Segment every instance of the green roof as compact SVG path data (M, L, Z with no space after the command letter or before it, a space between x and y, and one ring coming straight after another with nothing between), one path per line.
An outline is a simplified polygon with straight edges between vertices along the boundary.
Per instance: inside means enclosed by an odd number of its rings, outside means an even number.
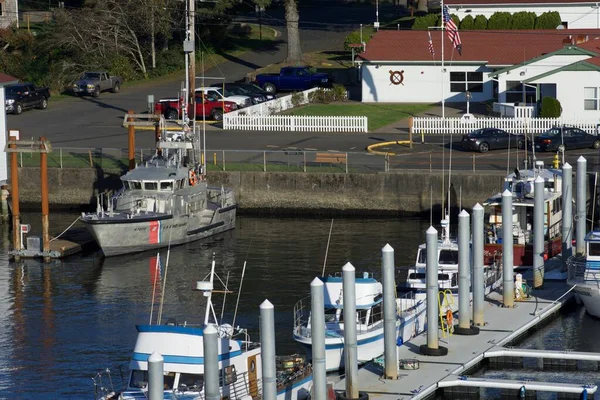
M564 71L577 71L581 72L592 71L600 72L600 66L593 64L583 60L558 68L539 75L535 76L523 81L523 83L531 83L548 76Z

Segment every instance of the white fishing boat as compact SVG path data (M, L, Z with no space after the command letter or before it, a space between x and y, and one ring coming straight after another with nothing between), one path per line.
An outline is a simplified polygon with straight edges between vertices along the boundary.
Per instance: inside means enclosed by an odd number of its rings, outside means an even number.
M355 280L356 305L357 357L360 365L382 355L384 350L383 300L382 285L368 273L364 273ZM330 276L321 278L324 284L324 298L326 335L325 333L326 371L336 371L344 367L344 334L342 276ZM425 302L415 300L411 293L404 297L396 299L397 307L397 343L409 340L424 330L425 322ZM293 335L294 339L305 347L309 360L312 356L311 328L310 313L310 301L304 299L295 304L294 311L294 326Z
M586 309L587 313L597 318L600 318L600 230L592 230L585 236L585 256L578 255L570 257L568 261L568 284L574 286L574 290L578 295Z
M199 325L190 324L186 321L179 323L171 319L165 324L160 324L160 314L157 324L137 325L138 336L129 365L129 373L124 390L115 390L109 383L112 379L106 370L94 377L95 400L121 400L148 399L148 359L152 353L157 352L164 358L164 399L173 399L200 400L205 398L204 389L204 369L203 336L204 328L210 324L216 327L218 332L218 363L221 398L250 400L260 398L262 394L262 364L260 343L251 341L246 329L218 323L211 299L213 291L213 278L215 274L215 261L213 260L209 280L197 282L197 289L202 291L207 300L204 323ZM303 356L295 355L277 358L277 400L303 400L309 396L312 385L312 369Z

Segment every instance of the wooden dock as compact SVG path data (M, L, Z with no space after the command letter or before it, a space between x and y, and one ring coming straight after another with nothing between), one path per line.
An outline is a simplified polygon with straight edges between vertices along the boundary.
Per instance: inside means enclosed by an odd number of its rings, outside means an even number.
M61 259L86 250L92 250L98 247L94 239L87 229L83 228L72 228L64 234L58 239L51 239L50 244L50 250L49 254L51 259ZM20 251L11 250L10 254L15 257L26 259L37 258L44 258L45 256L42 251L24 249Z
M533 290L531 297L521 301L515 301L515 308L503 308L502 303L502 293L493 292L486 299L484 314L485 325L480 328L480 334L473 336L452 335L445 337L439 332L439 345L448 348L447 356L424 356L420 354L419 346L427 344L427 334L423 333L410 341L397 348L399 363L419 369L400 369L397 380L383 379L383 367L373 362L359 369L357 384L360 391L368 393L371 398L387 400L435 398L435 394L447 387L470 386L518 389L523 386L528 390L543 390L566 393L581 393L585 389L587 393L595 392L596 386L525 381L497 381L472 379L462 376L479 364L486 356L486 352L491 352L505 346L557 312L573 295L566 283L558 281L546 281L542 290ZM336 391L345 392L345 380L343 379L335 384Z

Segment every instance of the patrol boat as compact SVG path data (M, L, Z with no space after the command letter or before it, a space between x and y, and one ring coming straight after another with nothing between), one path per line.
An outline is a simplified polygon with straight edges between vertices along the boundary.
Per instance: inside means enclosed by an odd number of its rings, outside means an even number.
M93 235L105 256L110 256L155 249L170 245L177 245L190 242L233 229L235 225L237 203L232 190L208 186L200 164L188 161L194 157L194 144L196 140L192 134L185 131L179 132L171 132L165 131L154 155L147 161L139 165L121 177L123 186L115 195L105 193L97 196L96 213L82 213L81 219Z

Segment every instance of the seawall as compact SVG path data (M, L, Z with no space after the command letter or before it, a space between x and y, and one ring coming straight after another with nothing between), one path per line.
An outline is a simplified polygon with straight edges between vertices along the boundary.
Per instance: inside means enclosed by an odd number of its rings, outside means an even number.
M439 211L442 197L448 191L448 175L437 172L406 170L395 172L366 174L348 173L290 173L236 172L210 172L209 183L213 186L224 186L235 190L241 213L283 213L365 215L404 215L429 214L433 204L434 213ZM50 208L88 209L96 205L95 194L108 190L117 190L121 187L120 176L122 171L116 170L53 168L48 170ZM483 202L491 195L501 190L505 172L485 171L474 172L452 171L451 206L458 206L461 201L463 207L469 209L478 202ZM39 168L21 168L19 172L20 200L23 207L37 209L41 202Z

